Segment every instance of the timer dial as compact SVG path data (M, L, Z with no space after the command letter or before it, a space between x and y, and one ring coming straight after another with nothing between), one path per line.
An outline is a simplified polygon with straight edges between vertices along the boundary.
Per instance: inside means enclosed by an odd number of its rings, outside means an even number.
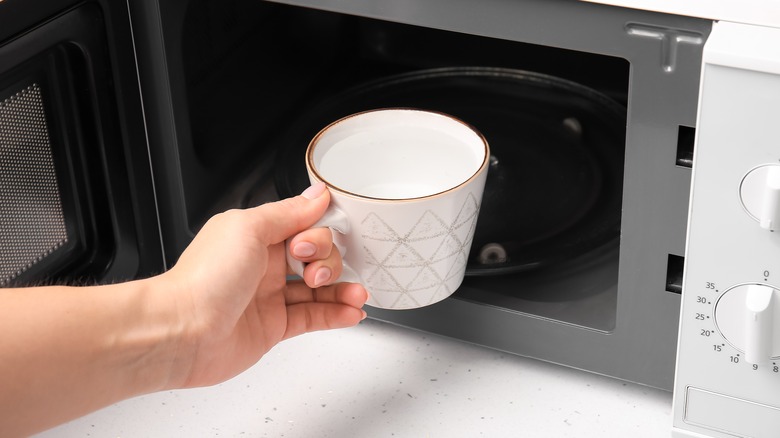
M771 286L764 284L746 284L733 287L721 296L716 304L714 315L718 329L730 344L745 354L745 359L748 363L757 364L768 362L771 358L780 356L780 292Z
M748 172L743 179L740 188L740 196L742 204L749 215L758 222L761 227L772 232L780 228L780 164L766 164L757 167Z

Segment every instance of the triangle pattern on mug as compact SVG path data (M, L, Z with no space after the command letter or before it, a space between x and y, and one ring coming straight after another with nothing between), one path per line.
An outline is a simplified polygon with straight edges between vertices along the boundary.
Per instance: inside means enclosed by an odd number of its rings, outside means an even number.
M430 209L425 211L409 230L396 230L377 214L372 212L363 221L363 238L373 241L370 248L364 247L367 265L375 267L365 280L369 290L382 294L384 298L373 296L383 307L400 309L428 305L450 295L458 286L466 267L468 255L479 211L479 204L470 193L454 220L450 224Z

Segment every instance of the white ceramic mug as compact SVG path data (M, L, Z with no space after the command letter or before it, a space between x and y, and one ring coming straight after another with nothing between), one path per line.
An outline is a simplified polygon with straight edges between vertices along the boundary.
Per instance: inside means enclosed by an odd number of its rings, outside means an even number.
M338 281L362 283L370 294L369 305L389 309L418 308L438 302L451 295L463 281L487 174L490 147L484 137L466 123L441 113L405 108L392 108L364 112L346 117L331 124L318 133L310 143L306 153L306 166L312 183L323 181L331 192L331 203L325 215L314 227L326 226L334 230L334 241L342 254L344 270ZM303 264L290 257L288 249L288 261L295 272L302 276Z

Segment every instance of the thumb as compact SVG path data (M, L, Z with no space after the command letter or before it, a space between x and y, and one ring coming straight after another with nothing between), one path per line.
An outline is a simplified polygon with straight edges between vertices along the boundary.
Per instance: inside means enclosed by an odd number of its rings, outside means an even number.
M316 221L320 219L326 210L330 200L330 195L324 183L319 182L306 189L301 195L275 202L264 204L248 210L254 219L256 228L267 245L279 243L296 234L312 226Z

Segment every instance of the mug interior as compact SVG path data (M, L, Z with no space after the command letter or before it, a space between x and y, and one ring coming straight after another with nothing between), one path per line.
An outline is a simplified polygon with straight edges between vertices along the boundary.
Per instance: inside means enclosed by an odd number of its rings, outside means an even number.
M485 163L488 155L488 146L482 135L461 121L444 114L412 109L385 109L361 113L341 119L322 130L312 141L307 152L307 164L316 176L335 189L363 197L382 199L409 199L425 197L444 192L463 184L479 172Z

